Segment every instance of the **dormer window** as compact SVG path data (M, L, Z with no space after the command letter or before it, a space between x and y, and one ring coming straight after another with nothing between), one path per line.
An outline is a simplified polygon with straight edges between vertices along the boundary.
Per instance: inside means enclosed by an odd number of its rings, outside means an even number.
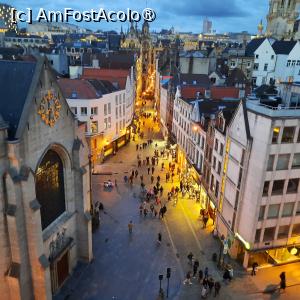
M77 92L75 91L73 91L71 97L74 99L78 98L77 97Z
M197 81L195 79L193 82L193 85L196 85L197 83Z
M219 130L223 132L225 128L225 122L223 117L221 116L220 115L218 122L218 126Z

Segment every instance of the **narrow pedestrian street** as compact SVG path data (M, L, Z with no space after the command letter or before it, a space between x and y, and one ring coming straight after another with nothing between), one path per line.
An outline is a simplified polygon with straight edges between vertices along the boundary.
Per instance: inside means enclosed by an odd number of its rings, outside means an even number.
M223 283L223 271L218 270L216 262L212 262L212 253L219 253L220 244L212 235L212 221L208 222L207 228L203 229L202 219L200 217L200 204L194 199L189 199L187 195L182 199L181 192L176 205L173 201L167 202L167 193L174 187L179 186L179 176L175 175L174 182L166 182L166 174L171 157L160 157L153 174L155 179L152 186L147 165L138 166L137 154L143 162L147 156L152 157L155 150L165 149L165 143L160 134L158 124L151 119L145 119L145 125L142 129L145 134L144 139L136 139L118 151L116 155L109 158L104 164L95 166L93 178L93 202L103 202L104 210L100 212L100 226L93 235L93 245L94 261L89 265L80 265L60 293L55 299L70 299L107 300L111 299L130 300L134 299L145 300L162 299L159 295L159 275L163 274L162 287L166 299L167 293L167 281L166 276L167 268L171 268L168 296L169 299L191 300L201 298L201 286L198 281L198 277L191 280L192 284L183 285L183 281L188 271L192 271L192 267L188 263L187 255L191 251L200 264L199 269L204 270L207 266L209 275L221 284L219 299L275 299L271 296L260 292L265 288L255 284L252 277L247 273L236 263L232 262L234 270L234 279L229 283ZM159 197L162 205L166 205L167 211L163 219L153 216L149 209L150 203L145 204L148 209L148 216L140 215L140 205L144 203L140 200L141 188L140 175L143 175L143 181L147 190L151 189L156 182L156 176L160 176L163 189L163 196ZM138 170L138 175L133 180L133 185L124 181L124 176L130 177L132 170ZM148 140L153 138L153 143L145 148L137 150L136 145ZM110 179L113 183L117 180L117 185L110 189L104 188L104 182ZM128 230L129 221L133 221L133 231L131 235ZM157 243L158 232L163 236L161 244ZM163 161L165 166L164 170L160 167ZM159 211L160 205L155 205L155 209ZM213 293L206 298L214 298Z

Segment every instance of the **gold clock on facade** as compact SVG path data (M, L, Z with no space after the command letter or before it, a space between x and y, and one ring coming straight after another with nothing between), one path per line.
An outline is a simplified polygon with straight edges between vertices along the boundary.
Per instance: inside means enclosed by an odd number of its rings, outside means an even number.
M53 92L49 90L44 96L41 101L38 111L38 113L45 124L51 127L53 127L55 124L60 115L59 112L61 108L61 105L58 99L54 94Z

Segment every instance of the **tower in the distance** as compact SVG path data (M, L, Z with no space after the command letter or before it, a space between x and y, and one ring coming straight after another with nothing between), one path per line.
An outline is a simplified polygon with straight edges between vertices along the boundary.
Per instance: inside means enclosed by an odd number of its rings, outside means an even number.
M203 21L203 28L202 32L203 34L212 33L212 21L211 21L206 17Z
M277 39L292 39L290 38L299 39L300 37L299 19L300 5L300 0L270 0L269 8L269 12L267 16L267 28L266 33L271 36Z

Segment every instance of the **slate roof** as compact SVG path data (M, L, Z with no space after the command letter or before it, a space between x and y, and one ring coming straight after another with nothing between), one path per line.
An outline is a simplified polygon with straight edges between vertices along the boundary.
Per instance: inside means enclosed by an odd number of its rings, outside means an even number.
M72 99L98 99L102 97L102 95L117 91L117 89L108 81L91 79L87 80L83 79L71 79L63 78L58 80L59 85L65 98Z
M9 127L8 130L8 138L13 139L17 130L19 123L23 110L32 82L36 67L36 62L14 61L0 61L0 112L5 122L7 122Z
M128 70L134 65L135 61L134 54L132 53L128 53L124 52L126 53L106 53L108 54L98 53L94 54L86 53L83 54L83 64L86 66L91 66L92 64L92 60L94 59L98 59L99 61L99 65L101 68L114 69L123 69Z
M112 83L118 83L118 84L121 89L125 89L126 85L127 76L129 76L129 70L113 69L108 69L100 68L102 69L94 68L84 68L82 77L86 79L90 79L107 80L111 82Z
M245 54L247 56L253 56L254 54L254 53L259 46L263 43L266 38L255 38L253 39L247 44Z
M184 86L185 85L195 85L207 88L209 88L211 83L209 78L208 75L202 74L180 74L180 84Z
M296 44L298 42L294 41L275 41L272 45L272 47L275 53L278 54L289 54Z
M209 115L214 114L220 111L231 110L235 111L235 110L238 106L240 102L239 100L227 101L229 100L212 100L207 99L203 100L198 102L198 103L200 115Z
M234 68L236 69L233 69L226 80L226 85L229 86L235 86L235 84L245 84L245 85L249 84L249 82L247 78L242 70L238 68Z

